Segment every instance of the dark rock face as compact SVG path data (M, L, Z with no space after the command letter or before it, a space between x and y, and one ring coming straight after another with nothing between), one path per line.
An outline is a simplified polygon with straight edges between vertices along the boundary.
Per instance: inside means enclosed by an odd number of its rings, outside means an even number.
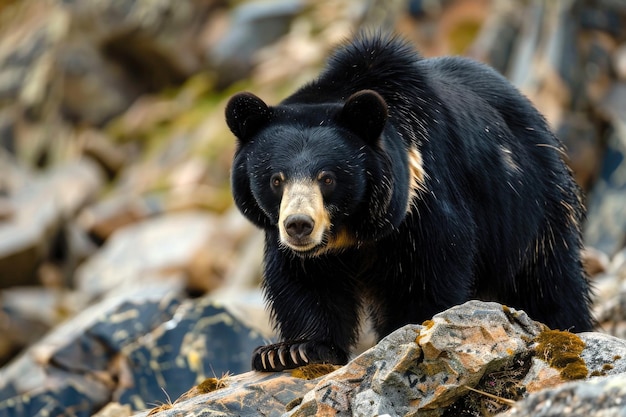
M48 411L53 415L89 416L112 400L132 405L136 409L146 408L157 401L168 402L168 396L176 398L194 384L210 376L246 372L249 368L249 352L263 342L263 338L249 329L220 306L209 299L182 301L170 285L159 289L154 288L124 297L112 297L86 311L83 315L67 322L31 348L19 359L0 371L0 416L6 417L18 415L41 416Z

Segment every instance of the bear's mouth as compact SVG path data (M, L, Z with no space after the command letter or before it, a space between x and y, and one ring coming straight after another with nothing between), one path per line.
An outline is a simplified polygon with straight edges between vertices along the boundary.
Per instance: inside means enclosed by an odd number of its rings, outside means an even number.
M320 242L315 242L311 239L307 239L307 241L303 242L282 241L283 246L287 248L297 255L301 257L310 257L318 255L322 251L324 250L325 244L325 238Z
M290 239L281 240L281 244L290 250L299 257L306 258L317 257L329 253L335 253L344 251L359 246L362 242L357 241L355 237L344 228L340 228L334 231L328 230L324 231L320 240L316 242L312 239L297 241Z

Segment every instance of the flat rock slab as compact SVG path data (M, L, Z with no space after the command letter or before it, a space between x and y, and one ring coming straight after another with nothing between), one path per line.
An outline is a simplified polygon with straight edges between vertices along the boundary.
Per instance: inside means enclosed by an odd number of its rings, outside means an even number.
M168 396L175 398L208 377L230 373L241 373L250 369L250 351L264 342L262 337L242 324L222 307L209 298L181 300L172 286L159 288L145 288L142 294L134 294L128 299L107 299L61 326L0 372L0 417L29 416L41 417L53 415L57 416L88 417L112 400L129 405L136 410L148 408L153 404L168 403Z
M245 416L255 417L259 416L278 417L284 414L293 404L297 405L304 394L315 387L317 380L310 380L288 377L289 373L275 373L250 372L227 379L225 387L204 395L198 395L175 403L173 407L163 406L137 414L136 417L156 416L161 417L177 417L182 415L198 417L221 416Z

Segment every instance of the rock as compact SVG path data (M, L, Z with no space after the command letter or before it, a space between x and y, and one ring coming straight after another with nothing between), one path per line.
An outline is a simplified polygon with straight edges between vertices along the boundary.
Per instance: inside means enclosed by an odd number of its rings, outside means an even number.
M626 369L626 341L598 333L575 334L551 330L529 319L526 314L494 303L472 301L443 312L421 325L408 325L392 333L377 345L338 369L314 370L313 365L282 373L265 373L253 372L224 379L203 382L175 401L136 415L144 417L150 415L166 416L187 415L282 415L286 416L335 415L371 416L376 415L413 415L446 416L495 414L506 409L530 393L530 399L568 382L565 363L580 362L585 371L576 377L585 380L579 384L595 384L605 376L624 377ZM305 374L315 379L304 383L296 378Z
M163 1L156 7L147 6L142 3L104 1L93 3L53 1L43 6L37 1L28 0L4 11L4 24L0 46L0 103L11 99L41 115L47 103L52 105L51 97L60 97L56 110L70 120L99 126L127 108L130 103L142 93L180 84L185 78L205 65L203 57L193 51L200 49L194 43L206 17L217 6L211 2L189 2ZM46 94L53 90L58 94Z
M179 306L171 320L162 324L141 340L125 348L115 366L121 376L129 373L133 374L129 380L119 384L113 395L114 400L124 404L131 404L134 409L148 408L151 404L166 403L171 398L177 398L194 385L208 378L241 373L250 370L250 351L264 343L262 335L252 329L246 327L218 302L208 297L195 300L188 300Z
M622 249L618 254L614 256L605 273L595 278L596 298L594 316L598 319L598 330L626 340L626 249Z
M512 52L522 24L522 20L519 14L519 9L513 4L506 2L496 2L493 6L492 12L487 18L482 25L480 31L467 54L471 57L480 61L487 62L495 69L502 74L506 74L509 66Z
M146 286L103 300L63 323L17 358L0 370L0 416L6 417L17 415L42 416L48 411L51 415L65 415L66 410L75 408L78 416L88 416L106 404L120 378L111 371L115 358L119 357L123 348L136 342L163 323L171 319L180 303L180 286L173 281L158 285Z
M218 389L202 389L203 382L193 389L191 394L173 402L135 415L137 417L158 416L163 417L185 415L212 415L252 417L262 415L273 415L278 416L297 405L303 394L315 386L316 380L311 380L299 377L291 377L283 373L272 373L251 372L223 379L225 385Z
M133 194L118 193L107 198L103 199L81 211L76 221L87 232L98 242L104 242L117 231L125 227L157 215L164 213L164 203L161 198L155 195L138 196Z
M583 417L621 417L626 416L626 374L621 374L597 378L582 382L568 383L555 388L534 393L527 398L514 405L512 409L497 416L506 417L558 417L562 416Z
M626 373L626 341L615 337L595 332L589 332L576 335L566 332L551 332L557 335L556 343L549 346L544 345L541 349L535 348L535 354L528 372L523 378L520 383L528 393L532 393L555 387L575 379L590 379L594 377ZM572 346L579 342L579 351ZM550 354L546 355L545 347L550 348ZM566 368L569 364L570 368L569 374Z
M159 401L167 402L167 396L177 397L190 387L211 376L244 372L250 369L250 352L264 341L259 333L246 327L219 304L209 298L182 300L181 280L171 279L167 281L155 281L132 290L126 287L125 292L111 295L64 323L0 371L0 416L12 416L16 413L32 416L43 416L46 409L52 415L62 415L69 408L78 407L77 416L89 416L111 400L139 409Z
M58 85L59 80L55 77L56 71L54 51L59 47L61 41L69 29L69 20L67 15L61 8L44 6L31 1L20 8L16 7L3 10L3 21L9 23L2 26L2 34L0 38L0 104L13 100L34 114L41 115L44 105L49 102L50 96L46 94L54 86Z
M118 148L105 134L97 130L85 130L79 134L77 141L82 144L82 150L83 154L95 160L107 174L108 178L114 178L122 169L129 160L123 149Z
M138 286L160 275L164 277L178 273L184 273L198 252L210 253L217 250L217 246L211 246L211 239L217 227L217 218L209 213L195 212L184 212L150 219L120 229L109 239L104 247L79 268L76 274L76 282L80 291L94 297L101 296L111 291L122 292L129 286Z
M540 334L541 328L538 323L532 322L525 313L502 307L498 304L473 301L438 314L422 326L407 326L385 338L374 348L364 353L339 370L321 379L314 390L305 395L301 405L291 412L289 416L304 416L319 413L326 415L339 415L350 412L365 416L379 414L400 415L430 410L436 415L451 405L471 387L475 386L486 372L493 372L513 364L519 355L528 354L528 342Z
M587 189L591 188L597 179L602 157L601 150L598 141L598 133L596 128L588 116L582 112L572 112L563 116L563 117L555 131L556 134L566 147L568 151L568 164L572 170L576 181L583 189Z
M429 410L432 415L439 415L478 382L484 374L498 371L508 367L519 367L518 363L524 356L529 357L529 343L540 334L541 326L529 320L525 313L506 308L494 303L470 302L442 313L422 325L408 325L386 337L378 345L362 354L348 364L325 376L318 377L310 383L303 384L285 372L276 374L252 373L237 377L237 384L231 384L230 389L199 395L191 399L179 399L171 406L159 408L160 416L173 416L182 413L221 413L225 415L278 415L288 411L289 416L314 415L384 415L401 415ZM259 384L259 378L269 381ZM298 376L299 369L290 373ZM284 386L292 387L286 392Z
M622 81L626 81L626 44L622 44L615 53L613 59L614 70L617 74L618 78Z
M84 307L84 303L79 302L65 291L53 291L49 288L37 287L20 287L3 290L0 294L0 332L3 336L0 340L0 365L4 364L19 351L40 339L45 333L72 313L79 308Z
M626 116L626 83L622 83L610 90L603 103L603 111L614 126L614 130L608 138L607 148L604 155L599 179L588 197L588 220L585 228L584 239L586 244L594 247L612 256L626 245L626 173L624 162L626 155Z
M109 219L108 223L101 223L99 230L106 226L113 228L125 223L130 223L125 227L119 227L98 253L88 259L77 271L75 276L78 289L94 298L110 291L121 292L127 286L133 287L153 279L157 276L166 277L172 275L181 274L189 291L200 293L211 291L221 286L230 275L236 252L241 244L256 231L236 210L232 210L219 220L214 214L200 211L183 211L155 217L132 223L142 215L130 213L127 217Z
M42 262L52 256L58 248L55 241L62 232L64 222L75 215L80 209L96 195L103 183L102 173L94 163L86 160L78 160L35 177L26 184L9 195L7 202L11 205L12 217L0 223L0 276L4 277L0 283L0 288L9 286L33 284L37 282L36 272Z
M117 403L109 403L109 404L92 416L93 417L129 417L133 414L130 406Z
M275 41L287 32L291 21L303 8L304 4L298 0L278 0L280 1L264 2L258 1L245 3L236 8L232 14L232 21L228 30L208 53L209 59L218 70L218 88L226 87L232 83L245 77L250 71L254 62L255 53L259 50Z
M593 377L611 375L626 374L626 340L596 332L586 332L578 335L585 344L581 357L585 363L589 371L588 376L589 378Z

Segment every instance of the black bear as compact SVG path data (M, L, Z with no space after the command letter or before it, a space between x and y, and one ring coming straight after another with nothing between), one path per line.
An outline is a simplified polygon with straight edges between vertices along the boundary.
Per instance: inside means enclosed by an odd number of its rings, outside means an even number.
M278 371L316 362L346 363L361 323L367 316L379 338L408 323L419 323L443 310L472 299L493 300L526 311L531 317L553 328L586 331L591 329L590 290L580 259L583 210L577 186L562 159L563 149L540 114L504 77L485 65L461 57L423 58L407 43L389 35L360 36L336 51L319 77L274 107L249 92L235 94L226 106L226 122L238 141L232 169L232 190L237 206L250 221L265 230L264 292L282 342L257 348L251 363L255 370Z

